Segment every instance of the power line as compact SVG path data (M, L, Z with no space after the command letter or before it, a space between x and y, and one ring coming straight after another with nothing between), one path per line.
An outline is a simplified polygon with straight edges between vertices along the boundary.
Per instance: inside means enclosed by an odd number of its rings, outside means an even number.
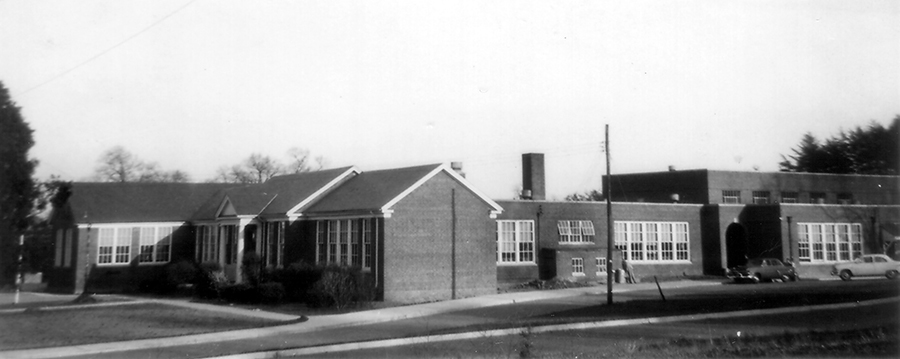
M37 85L27 89L16 95L24 95L32 91L42 87L78 69L84 66L111 51L137 37L189 6L198 0L192 0L166 15L130 36L108 48L69 69L64 71Z

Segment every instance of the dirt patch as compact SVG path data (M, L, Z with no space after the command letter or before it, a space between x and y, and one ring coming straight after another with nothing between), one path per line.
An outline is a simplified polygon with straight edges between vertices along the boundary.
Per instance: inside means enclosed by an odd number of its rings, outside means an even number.
M233 315L218 312L202 311L149 303L123 306L83 308L51 311L31 310L25 312L0 315L0 350L6 350L49 347L175 336L284 324L283 322Z

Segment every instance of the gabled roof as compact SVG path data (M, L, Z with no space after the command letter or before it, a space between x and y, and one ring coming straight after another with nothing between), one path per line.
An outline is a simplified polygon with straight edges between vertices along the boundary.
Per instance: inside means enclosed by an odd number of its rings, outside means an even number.
M347 178L360 172L353 167L344 167L333 169L279 176L274 177L262 184L246 185L227 189L205 204L195 215L192 219L199 220L211 220L216 218L226 202L233 207L237 216L255 216L259 215L275 217L280 216L285 216L307 205Z
M77 223L109 223L187 221L191 219L192 215L215 193L232 186L235 184L207 183L77 183L72 184L72 194L68 201L73 219Z
M473 187L455 171L445 164L432 164L430 165L364 172L352 178L308 208L307 213L330 213L351 212L389 213L394 205L427 181L439 173L445 172L478 196L490 206L494 214L498 213L503 210L499 205Z

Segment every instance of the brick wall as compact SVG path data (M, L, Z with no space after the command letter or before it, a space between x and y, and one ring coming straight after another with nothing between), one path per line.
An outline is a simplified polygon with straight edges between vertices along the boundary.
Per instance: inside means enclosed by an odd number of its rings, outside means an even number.
M405 303L450 299L453 295L454 280L457 298L496 293L496 277L494 223L489 217L490 206L445 173L440 173L395 205L393 215L384 221L383 266L384 300ZM454 277L452 205L453 194L455 189L456 220L455 251L455 273Z

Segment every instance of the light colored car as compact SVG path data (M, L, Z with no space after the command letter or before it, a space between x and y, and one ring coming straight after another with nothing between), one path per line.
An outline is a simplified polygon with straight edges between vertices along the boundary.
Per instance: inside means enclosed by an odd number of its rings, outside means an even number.
M864 255L857 258L852 262L837 264L833 266L831 274L839 276L843 281L849 281L853 277L876 276L884 276L890 279L896 279L900 273L900 262L894 260L883 254L870 254Z

